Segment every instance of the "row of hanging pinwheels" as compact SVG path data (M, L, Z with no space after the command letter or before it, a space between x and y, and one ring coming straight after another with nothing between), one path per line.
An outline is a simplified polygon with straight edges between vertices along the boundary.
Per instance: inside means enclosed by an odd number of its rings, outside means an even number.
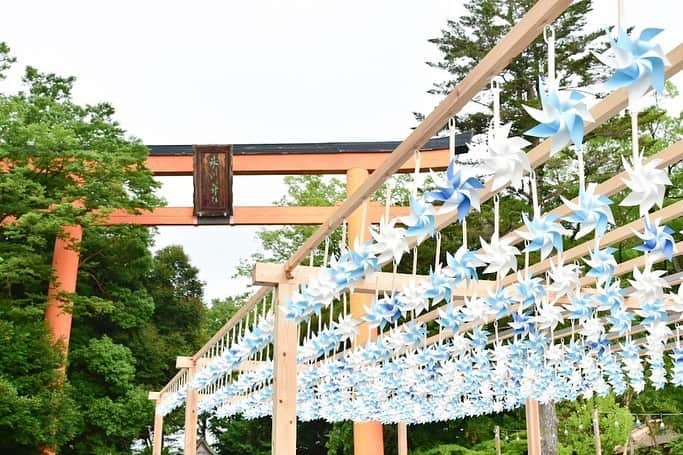
M581 183L578 202L565 201L572 213L564 221L578 225L579 237L595 232L596 245L586 262L597 287L589 291L581 288L579 265L562 263L563 238L570 232L554 217L540 215L533 176L524 148L529 143L520 137L509 137L511 125L500 126L494 107L494 121L486 145L488 154L483 163L493 179L494 191L508 185L519 186L528 173L534 196L533 218L524 217L525 230L519 233L527 242L525 251L540 251L542 260L557 252L546 287L541 279L522 272L514 285L494 289L488 297L471 295L460 306L454 302L457 290L477 281L479 269L503 277L516 269L519 250L496 231L489 242L481 238L481 252L469 251L465 245L447 257L447 265L431 271L428 284L416 282L375 300L361 320L346 315L305 340L298 353L299 363L312 363L357 337L361 322L382 329L396 324L400 317L415 317L441 304L438 321L440 333L449 335L427 346L427 325L414 321L391 329L379 338L310 369L299 377L298 412L302 419L313 418L423 422L512 409L531 397L556 401L594 393L623 392L628 382L636 391L645 387L640 345L629 338L634 315L624 304L625 291L614 274L617 265L611 248L600 249L599 242L613 221L608 198L595 193L596 184ZM286 317L302 322L329 306L356 282L392 259L397 264L408 250L408 237L420 242L435 233L435 215L454 211L462 224L471 209L479 209L478 192L484 185L469 169L452 160L444 178L433 176L437 187L411 198L411 216L398 220L383 220L370 242L357 242L292 297L287 306ZM683 295L671 295L666 303L664 289L669 286L661 271L652 271L652 263L661 256L671 260L675 246L671 230L646 216L654 205L662 206L667 176L654 161L645 162L635 146L631 163L624 161L630 193L621 204L638 206L645 220L639 249L651 257L643 271L634 270L631 295L643 303L637 313L648 332L646 347L652 385L660 388L667 380L663 357L665 342L671 335L668 312L683 313ZM647 28L634 40L620 29L609 53L599 57L618 70L605 85L610 89L628 86L632 103L651 86L662 91L666 59L660 47L650 42L660 31ZM592 118L579 91L559 89L553 74L539 84L543 111L528 108L529 113L541 123L527 134L551 138L553 154L573 141L581 167L584 123ZM218 408L220 414L253 417L270 414L272 367L267 361L263 367L229 382L201 402L203 411ZM272 342L273 317L270 313L196 375L190 386L203 391ZM493 319L512 316L509 326L515 337L508 344L490 337L481 327ZM683 351L676 347L671 382L683 384ZM572 322L571 341L554 343L553 331L567 319ZM162 414L182 404L186 393L181 390L162 401ZM627 336L618 357L608 335ZM462 328L474 328L467 338ZM563 307L557 303L564 299L570 302Z

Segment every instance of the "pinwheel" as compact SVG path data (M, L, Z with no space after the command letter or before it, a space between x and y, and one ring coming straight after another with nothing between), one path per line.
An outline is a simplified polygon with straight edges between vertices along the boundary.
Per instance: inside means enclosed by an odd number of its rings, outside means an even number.
M553 332L558 324L562 323L564 320L562 309L559 305L555 305L548 302L544 302L538 306L537 314L533 319L537 325L538 329L549 329Z
M529 312L519 311L517 312L513 312L512 315L513 320L508 324L513 331L515 335L523 335L531 331L535 327L534 317L531 316Z
M679 387L683 385L683 349L679 346L674 349L671 356L673 363L671 383Z
M634 317L632 313L622 309L611 312L610 316L608 316L607 320L611 327L609 331L620 335L624 335L630 331Z
M509 123L501 127L489 129L486 144L486 152L481 160L484 167L487 172L492 174L493 181L492 186L492 191L495 192L501 188L508 184L516 188L521 187L524 174L532 172L528 157L524 150L530 143L521 137L508 137L513 123Z
M381 329L387 324L393 324L401 317L400 305L396 298L396 294L389 295L385 293L383 298L376 301L373 305L374 311L379 315L380 319L383 323L379 324Z
M633 269L633 280L629 280L634 290L633 297L638 301L642 302L663 299L663 289L671 287L662 276L667 272L663 270L650 271L647 267L641 272L637 267Z
M640 305L640 309L636 309L636 313L643 318L642 324L647 325L653 325L659 322L668 321L667 313L665 309L663 300L659 298L657 298L650 300L642 301Z
M551 148L550 155L553 156L571 142L578 147L582 146L584 131L584 123L594 121L584 101L586 97L579 92L572 90L561 90L555 85L547 87L539 80L539 90L542 106L542 111L525 105L523 106L529 115L541 124L529 130L525 134L530 136L544 138L551 137Z
M459 247L454 256L447 252L446 257L447 267L443 268L443 273L447 276L453 279L457 283L464 281L477 280L478 278L476 268L486 264L477 258L477 253L468 249L464 245Z
M582 321L592 319L595 307L592 295L582 294L578 292L570 295L570 304L563 307L569 312L568 318Z
M595 278L599 285L602 285L609 282L613 277L617 264L613 255L616 250L615 248L609 247L602 249L596 248L590 251L590 259L584 259L584 261L590 268L586 275L587 277Z
M426 333L426 327L422 324L416 324L412 321L406 325L404 330L402 333L402 339L404 344L410 347L416 347L422 343L425 339Z
M428 311L430 304L429 298L425 295L426 287L421 283L417 283L412 279L403 289L403 291L397 296L397 300L400 305L401 312L405 315L409 313L414 312L417 316L424 312Z
M515 292L512 297L512 299L520 303L522 309L525 309L533 305L543 297L546 295L545 287L543 286L542 279L538 277L533 277L529 275L525 275L518 271L517 276L517 282L514 287Z
M409 216L398 218L407 228L406 237L415 237L418 244L423 242L426 238L434 235L435 229L435 222L434 209L432 205L427 203L422 199L410 197L410 212Z
M577 264L572 263L566 264L562 264L558 261L556 265L551 259L549 275L551 282L550 286L548 287L549 291L555 294L557 299L574 291L579 288L580 280L579 274L580 268Z
M500 287L494 292L491 290L489 290L489 296L486 301L492 313L498 318L503 317L509 313L511 308L512 300L506 293L504 288Z
M436 270L430 271L430 280L424 295L428 298L432 300L432 306L443 300L447 302L451 302L451 297L453 282L446 274L443 269L437 268Z
M360 321L349 314L345 316L340 316L338 321L333 322L333 327L337 334L341 339L353 339L358 335L359 331Z
M614 69L615 73L604 84L609 91L628 86L630 106L645 93L651 85L658 93L663 93L664 87L664 68L670 65L660 45L653 43L652 40L664 30L650 27L641 31L637 38L634 31L630 37L624 29L619 29L617 36L610 40L611 48L602 54L594 54L602 63Z
M613 282L609 283L604 283L598 288L598 292L595 296L598 311L609 311L611 312L620 311L624 309L623 303L625 290L621 288L621 283L618 279Z
M308 297L299 292L293 292L284 309L286 318L300 321L311 313L310 309L313 306Z
M665 186L672 184L665 170L658 168L661 164L661 160L655 159L643 163L643 156L639 154L638 158L633 157L631 163L622 157L623 164L628 177L623 180L625 184L631 191L620 203L621 206L638 206L641 217L646 216L650 209L655 205L662 207L665 194Z
M478 190L483 189L483 184L475 177L466 177L462 175L465 170L455 167L459 165L453 159L447 168L445 181L436 174L432 172L432 176L437 188L424 194L424 200L429 203L441 202L442 204L439 210L440 215L456 211L461 222L464 219L472 208L479 210L480 201Z
M489 244L482 238L480 238L481 248L478 259L488 265L483 273L495 273L499 276L505 276L510 270L515 271L517 268L517 260L516 256L520 253L516 247L512 245L513 238L500 238L493 236Z
M569 222L578 224L580 228L575 237L580 238L594 230L599 238L604 236L609 223L615 224L610 205L612 201L604 195L596 195L595 191L597 187L597 183L590 183L585 190L580 188L578 205L562 197L563 202L573 213L563 219Z
M380 224L379 230L372 229L371 234L375 241L374 250L377 256L377 260L382 263L392 260L398 264L403 256L409 249L405 234L406 230L395 226L395 220L387 221L383 219Z
M453 333L457 333L461 323L465 317L462 313L461 308L450 303L438 309L439 317L436 322L440 325L442 330L449 331Z
M678 313L683 315L683 285L679 285L678 292L675 294L669 294L669 305L667 306L667 310L674 313Z
M605 328L599 319L591 318L585 318L580 321L580 326L579 333L585 337L586 341L595 343L601 341L605 332Z
M541 260L546 259L551 253L554 248L558 252L563 252L563 241L562 237L571 233L558 222L556 222L557 216L553 215L547 215L529 220L525 212L522 215L526 230L517 230L518 235L529 242L523 251L541 251Z
M477 328L473 329L469 336L471 345L476 349L480 349L481 350L485 349L488 343L489 332L485 330L480 327L475 327Z
M374 245L372 241L369 241L362 243L357 238L354 242L353 250L348 251L348 263L353 265L353 267L349 267L349 272L353 281L355 277L359 277L370 271L378 271L382 268L374 252Z
M308 310L312 313L319 313L323 307L329 306L334 300L338 293L338 286L334 276L326 269L322 269L315 278L309 281L308 285L302 290L302 294L308 299L310 305Z
M674 240L672 236L674 231L666 225L660 226L661 219L657 219L650 223L649 217L645 216L644 221L644 229L643 234L634 230L634 234L642 240L644 244L634 247L635 250L652 254L660 254L669 260L671 260L676 249Z
M464 316L464 321L468 322L472 322L475 324L485 324L489 322L489 319L494 313L485 299L477 297L476 295L464 298L464 305L462 308L462 312Z

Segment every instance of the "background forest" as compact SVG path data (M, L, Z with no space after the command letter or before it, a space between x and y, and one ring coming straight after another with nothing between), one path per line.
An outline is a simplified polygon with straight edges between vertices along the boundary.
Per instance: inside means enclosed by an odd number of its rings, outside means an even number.
M171 246L152 253L155 230L137 226L100 227L92 210L102 215L113 209L135 210L164 204L153 193L159 187L143 164L148 150L139 139L130 138L113 119L114 110L108 103L80 106L72 100L73 78L47 74L27 66L22 92L0 94L0 160L10 164L10 171L0 174L0 219L13 218L15 222L0 225L0 453L32 454L42 447L56 447L64 454L102 454L149 453L153 407L146 392L160 389L175 372L175 357L194 353L238 308L244 296L204 303L202 282L181 246ZM633 426L666 413L677 414L683 410L683 390L670 388L555 405L560 454L594 454L591 411L598 407L604 454L625 443ZM533 0L479 0L467 2L467 14L449 22L433 41L443 58L430 64L444 71L444 78L429 90L440 95L450 90L524 14ZM410 452L417 455L492 454L494 426L501 426L504 454L525 454L524 409L512 413L408 427ZM77 292L72 296L73 328L65 379L56 368L64 362L60 350L53 347L43 318L54 240L61 226L79 223L84 227ZM591 51L604 47L604 32L586 30L586 15L591 11L591 0L579 0L556 22L558 72L563 86L593 86L605 77ZM544 60L545 47L540 38L509 65L504 75L502 117L519 134L534 125L520 107L537 101L538 62ZM270 420L217 419L201 415L199 430L222 455L270 454ZM588 182L601 182L621 170L621 155L630 153L629 119L620 115L590 134L586 147L586 170ZM661 99L654 98L640 116L640 142L648 156L683 138L683 115L669 113L661 107ZM351 423L331 424L320 421L298 425L299 454L353 454ZM345 198L344 182L334 178L306 176L286 178L287 194L275 203L282 205L331 205ZM560 154L537 171L543 211L560 204L559 195L574 196L579 192L571 155ZM244 260L241 272L247 273L255 260L283 261L314 231L313 227L296 226L259 232L260 253ZM530 195L523 190L506 192L501 199L501 232L516 228L529 205ZM488 98L482 93L469 111L456 119L458 131L482 133L489 123ZM486 208L468 217L472 248L492 232L492 213ZM669 201L683 198L683 169L679 165L668 168L672 183L666 196ZM427 273L434 259L434 242L427 240L418 251L418 272ZM461 242L459 226L444 230L442 251L455 251ZM171 435L182 426L182 408L165 418L165 434ZM394 202L406 205L408 177L397 177ZM0 77L15 62L7 45L0 45ZM384 426L386 454L396 453L396 427ZM664 429L683 433L683 415L664 416ZM612 207L618 225L637 218L635 209ZM638 453L683 453L683 438L669 445ZM616 245L623 261L632 253L632 241ZM678 232L683 228L683 219L668 224ZM666 97L676 97L677 89L669 84ZM169 437L165 453L177 453ZM683 270L679 257L672 263L677 272ZM407 268L412 261L406 257L401 266Z

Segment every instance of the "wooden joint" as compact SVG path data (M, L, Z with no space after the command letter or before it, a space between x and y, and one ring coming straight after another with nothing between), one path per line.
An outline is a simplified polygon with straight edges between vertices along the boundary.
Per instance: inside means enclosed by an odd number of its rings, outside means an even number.
M192 357L184 356L178 356L176 359L176 368L191 368L195 366L195 363Z
M155 392L152 391L148 392L148 399L150 400L157 401L161 399L161 392Z

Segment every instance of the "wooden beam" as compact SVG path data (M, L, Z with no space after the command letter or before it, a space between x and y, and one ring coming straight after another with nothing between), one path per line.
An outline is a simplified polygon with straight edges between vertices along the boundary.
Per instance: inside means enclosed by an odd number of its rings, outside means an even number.
M277 307L275 312L273 378L272 450L273 454L296 455L296 418L297 372L297 348L298 344L297 329L298 325L295 321L286 319L283 311L288 300L296 288L289 284L282 284L277 289Z
M252 275L254 285L274 286L280 283L285 283L295 285L306 284L314 277L318 276L323 269L319 267L299 266L292 273L292 278L288 279L285 273L285 266L281 264L259 262L255 264ZM354 283L354 292L369 294L374 294L376 290L390 292L394 290L401 290L412 282L419 284L429 284L429 276L384 272L372 272L359 281ZM476 295L481 296L488 296L488 291L493 291L496 287L495 281L481 280L469 284L462 282L453 289L453 296L460 297Z
M375 192L387 178L394 173L421 147L447 123L448 119L465 107L475 95L479 92L538 36L544 26L552 21L571 5L572 0L539 0L525 15L450 93L412 132L392 153L390 157L370 175L360 188L351 195L342 205L291 257L286 264L287 273L291 272L300 263L332 232L357 208ZM550 147L548 142L547 156Z
M540 427L539 406L538 401L529 398L526 403L526 421L527 433L528 455L542 455L541 451L540 436Z
M233 175L269 175L344 174L350 169L358 167L372 171L380 167L392 153L389 152L342 152L334 154L324 153L306 153L233 155ZM193 171L192 155L150 155L147 159L146 166L157 176L191 176ZM421 165L423 169L443 170L449 165L450 157L448 148L440 150L421 150ZM402 173L413 172L415 165L411 157L403 163L396 171Z
M188 373L187 380L187 394L185 402L184 448L184 455L196 455L197 445L197 424L199 396L198 392L196 389L189 387L196 373L196 367L193 361L190 366L187 369ZM180 357L177 359L189 359Z
M106 222L107 225L124 224L131 224L153 226L180 226L184 225L195 226L205 224L220 225L316 225L323 224L335 210L334 206L311 207L307 206L235 206L234 215L228 219L209 220L203 223L194 216L192 207L162 207L149 211L143 211L139 214L131 214L124 210L113 211ZM369 205L367 215L369 222L378 224L384 214L384 207L377 203ZM390 210L390 217L407 216L410 212L410 207L393 206Z
M403 422L399 422L397 425L398 447L398 455L408 455L408 451L407 428L407 424Z

